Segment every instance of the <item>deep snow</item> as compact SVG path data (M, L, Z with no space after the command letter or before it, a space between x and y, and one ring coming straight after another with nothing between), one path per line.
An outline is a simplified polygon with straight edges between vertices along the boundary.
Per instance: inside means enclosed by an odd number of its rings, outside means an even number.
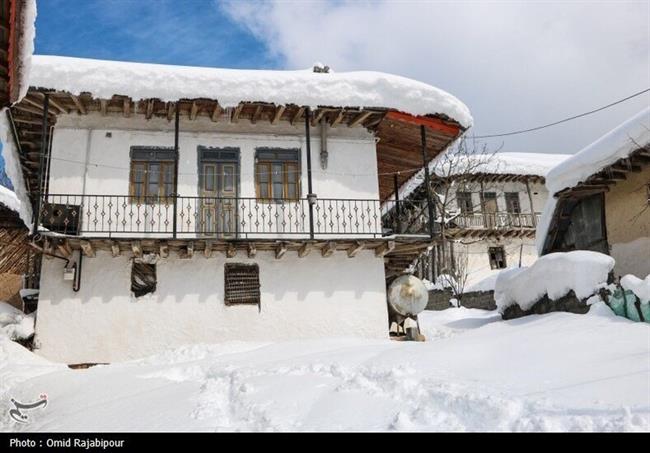
M342 339L267 343L233 343L189 346L137 361L74 371L45 361L6 340L0 340L0 413L6 414L9 398L34 400L46 392L49 406L31 412L29 424L18 425L5 416L0 417L0 431L194 431L249 430L258 431L289 430L458 430L515 430L532 431L563 430L650 430L650 326L616 317L600 302L586 315L555 313L503 322L497 313L460 308L422 314L420 322L429 341L422 343Z

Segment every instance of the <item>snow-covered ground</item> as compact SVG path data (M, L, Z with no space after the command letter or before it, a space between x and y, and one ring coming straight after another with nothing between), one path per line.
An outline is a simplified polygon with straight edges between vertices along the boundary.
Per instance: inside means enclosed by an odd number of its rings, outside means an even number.
M303 341L264 344L240 343L190 346L137 361L74 371L39 358L5 339L0 339L0 410L6 415L11 397L23 402L36 401L42 392L48 395L48 406L30 411L30 423L18 425L5 416L0 416L0 431L75 431L364 430L535 430L650 430L650 325L616 317L600 302L586 315L555 313L503 322L497 313L461 308L423 314L420 321L429 341L423 343L346 339Z

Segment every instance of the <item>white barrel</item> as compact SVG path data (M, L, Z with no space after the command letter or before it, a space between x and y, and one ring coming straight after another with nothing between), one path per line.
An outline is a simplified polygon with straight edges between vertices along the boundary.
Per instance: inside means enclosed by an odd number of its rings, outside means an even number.
M388 301L391 307L399 314L403 316L411 317L415 316L426 308L428 301L428 292L425 286L421 280L411 275L404 275L397 278L390 286L388 290Z

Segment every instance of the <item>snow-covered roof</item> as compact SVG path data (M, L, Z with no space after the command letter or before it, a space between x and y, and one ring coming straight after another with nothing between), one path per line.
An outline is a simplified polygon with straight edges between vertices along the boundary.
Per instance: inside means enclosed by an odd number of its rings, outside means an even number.
M581 182L622 158L626 157L641 146L647 146L650 142L650 107L648 107L549 171L546 177L546 185L549 193L553 195L564 189L576 186ZM538 223L536 231L536 246L539 254L543 253L545 242L557 205L557 199L551 195L546 202L541 219Z
M0 205L5 207L15 212L19 212L21 203L18 199L17 195L11 190L4 186L0 185Z
M636 150L641 146L647 146L650 142L650 107L648 107L563 162L548 173L546 184L550 193L554 194L566 188L573 187L598 172L622 158L628 157L630 153Z
M514 175L529 176L538 176L545 177L549 170L568 159L571 155L561 154L537 153L511 152L501 152L492 154L475 154L459 157L455 166L450 172L444 161L439 165L433 162L433 171L439 176L451 176L451 174L465 174L469 168L472 174Z
M156 98L166 101L174 101L185 98L194 99L202 98L217 99L223 107L233 107L243 101L301 105L313 107L324 106L370 108L390 108L416 115L435 114L446 115L466 128L472 125L473 119L467 106L454 96L434 86L396 75L367 71L332 73L315 73L312 69L291 71L265 70L243 70L164 65L51 56L35 55L32 60L30 85L78 94L87 91L100 98L110 98L114 95L122 95L138 99Z
M20 217L27 227L31 228L32 221L31 204L27 193L26 186L22 170L20 164L19 154L14 141L11 135L9 122L7 118L7 114L6 109L0 109L0 141L2 144L2 148L1 152L5 162L5 171L15 188L15 192L4 187L0 187L0 203L12 210L18 213Z
M23 5L21 23L20 21L21 28L19 37L20 43L19 47L18 70L18 97L15 102L20 101L27 93L29 86L28 80L31 68L31 61L33 56L35 32L35 22L37 13L36 0L27 0Z

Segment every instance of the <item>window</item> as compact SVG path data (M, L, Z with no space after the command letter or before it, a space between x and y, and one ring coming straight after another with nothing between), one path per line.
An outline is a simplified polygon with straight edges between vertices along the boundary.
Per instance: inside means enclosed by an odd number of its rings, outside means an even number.
M227 263L224 267L225 305L245 304L260 305L260 295L259 268L257 264L231 263Z
M507 212L513 214L521 214L521 208L519 194L518 192L505 192L506 210Z
M173 194L174 179L175 171L175 152L171 149L142 148L134 147L131 150L130 188L130 194L132 202L158 202L162 199L165 199Z
M471 192L463 192L459 191L457 194L457 203L462 214L472 214L474 210L472 200L472 196Z
M136 297L140 297L147 294L155 292L157 280L156 275L156 265L139 262L133 262L131 276L131 290Z
M503 247L489 247L488 252L490 264L491 269L502 269L506 268L506 257L505 252Z
M258 149L256 155L256 187L258 199L275 200L280 200L284 199L293 200L297 200L300 196L300 150L294 149Z

